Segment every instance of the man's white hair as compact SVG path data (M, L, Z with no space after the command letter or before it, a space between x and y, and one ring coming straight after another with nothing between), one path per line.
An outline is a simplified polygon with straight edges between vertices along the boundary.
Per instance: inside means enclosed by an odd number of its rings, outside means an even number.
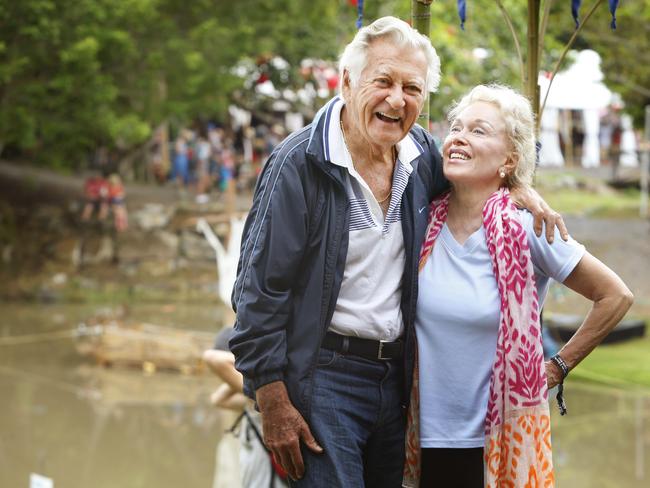
M428 38L420 33L405 22L395 17L387 16L378 19L369 25L360 29L350 43L346 47L339 59L339 71L341 94L344 80L344 73L347 69L351 86L356 85L360 78L362 72L367 65L369 48L373 41L380 38L389 40L397 46L401 47L405 46L415 49L420 49L425 55L428 67L426 81L426 89L431 92L436 92L440 81L440 60L435 49Z
M510 88L499 84L477 85L451 108L448 114L448 118L451 123L461 112L474 103L483 102L492 104L498 108L504 120L506 134L513 151L517 157L514 172L506 177L506 183L509 188L515 188L531 184L535 168L536 156L535 119L530 102L527 98Z

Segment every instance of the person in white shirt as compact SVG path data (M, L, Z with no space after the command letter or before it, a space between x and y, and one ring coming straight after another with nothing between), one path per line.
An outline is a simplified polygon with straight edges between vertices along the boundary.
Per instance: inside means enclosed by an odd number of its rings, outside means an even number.
M420 257L419 290L415 321L418 353L407 428L407 458L404 486L475 488L486 486L524 487L533 478L535 486L553 486L553 481L547 389L561 384L567 373L586 357L622 318L632 303L632 294L618 276L575 241L556 238L552 244L534 234L532 215L512 205L509 190L530 185L535 163L534 117L528 100L508 87L477 85L450 111L450 130L442 149L444 174L451 184L451 191L433 201L429 209L429 223ZM574 337L549 362L543 359L539 313L552 278L593 301L592 308ZM561 389L558 398L561 411L565 408Z

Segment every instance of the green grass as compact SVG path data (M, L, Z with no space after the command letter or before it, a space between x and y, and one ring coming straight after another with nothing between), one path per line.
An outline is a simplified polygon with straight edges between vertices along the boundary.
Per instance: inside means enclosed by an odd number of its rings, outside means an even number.
M565 190L541 191L543 197L552 208L562 214L580 215L604 218L634 218L639 216L640 192L634 189L622 191L610 194L600 194L578 189L563 189Z
M570 379L607 384L615 386L650 389L650 336L617 344L600 345L570 373Z
M634 218L639 216L640 190L632 188L623 190L614 190L600 179L577 171L568 170L564 171L539 171L536 176L535 186L543 197L552 208L562 214L581 215L594 217L625 218Z

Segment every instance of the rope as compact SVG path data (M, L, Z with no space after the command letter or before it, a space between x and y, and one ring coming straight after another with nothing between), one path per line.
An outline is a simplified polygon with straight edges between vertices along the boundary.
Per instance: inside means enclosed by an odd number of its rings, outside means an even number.
M89 327L84 324L80 324L77 328L69 330L48 332L16 336L12 336L0 337L0 346L9 345L18 345L36 343L46 341L94 335L99 335L102 331L102 326L97 326Z
M74 394L78 396L93 399L98 399L101 397L101 393L95 389L86 387L79 386L73 383L59 380L57 378L46 376L31 372L17 369L0 365L0 375L20 377L33 381L42 383L49 387L56 388L63 391Z

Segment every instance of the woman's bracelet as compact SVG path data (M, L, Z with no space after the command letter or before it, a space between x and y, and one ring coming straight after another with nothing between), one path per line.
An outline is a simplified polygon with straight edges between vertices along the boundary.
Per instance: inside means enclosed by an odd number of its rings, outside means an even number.
M569 369L566 363L559 354L557 354L549 359L549 360L558 366L562 373L562 378L558 385L557 384L558 390L556 397L557 402L560 413L563 417L567 412L566 404L564 400L563 393L563 382L569 373Z
M569 369L566 363L559 354L557 354L550 358L550 360L558 366L562 372L562 380L563 380L567 377L569 373Z

